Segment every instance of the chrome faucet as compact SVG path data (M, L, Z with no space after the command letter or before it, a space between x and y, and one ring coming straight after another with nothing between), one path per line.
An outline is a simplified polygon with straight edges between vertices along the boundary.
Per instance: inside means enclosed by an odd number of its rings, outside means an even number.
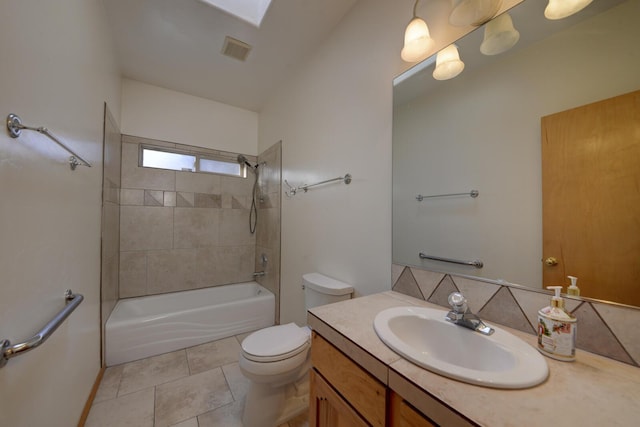
M490 335L494 333L494 329L488 326L475 314L471 312L467 304L466 298L459 292L449 294L448 301L452 308L452 310L447 313L446 320L461 326L468 328L486 335Z

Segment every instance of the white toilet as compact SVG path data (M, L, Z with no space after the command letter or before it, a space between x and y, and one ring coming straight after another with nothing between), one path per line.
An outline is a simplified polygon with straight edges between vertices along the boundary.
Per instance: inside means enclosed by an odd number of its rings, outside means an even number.
M285 422L308 409L308 378L307 373L310 367L309 351L311 343L311 331L307 326L300 327L293 323L269 327L252 333L242 341L242 351L239 358L239 367L244 376L252 382L247 395L242 419L244 427L274 427ZM305 305L306 309L351 298L353 291L351 286L318 273L303 274L303 287L305 291Z

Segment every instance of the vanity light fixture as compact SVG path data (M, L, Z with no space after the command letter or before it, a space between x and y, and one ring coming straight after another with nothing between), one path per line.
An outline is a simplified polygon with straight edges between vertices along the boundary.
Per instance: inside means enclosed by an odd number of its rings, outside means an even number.
M502 0L452 0L452 9L449 18L449 23L452 25L461 27L472 26L480 26L495 16L502 4Z
M520 35L520 33L514 28L511 16L507 13L503 13L486 24L484 31L484 39L480 47L480 51L485 55L495 55L500 54L508 50L518 42Z
M401 51L401 58L407 62L417 62L425 58L429 54L435 43L433 39L430 36L429 30L425 21L417 16L416 11L419 0L416 0L413 9L413 18L407 26L405 31L404 40L404 45Z
M583 9L590 4L593 0L550 0L544 12L545 17L550 20L558 20L572 15Z
M455 44L451 44L437 53L436 60L436 66L433 75L434 79L439 80L446 80L454 78L462 72L464 68L464 64L460 59L458 49Z

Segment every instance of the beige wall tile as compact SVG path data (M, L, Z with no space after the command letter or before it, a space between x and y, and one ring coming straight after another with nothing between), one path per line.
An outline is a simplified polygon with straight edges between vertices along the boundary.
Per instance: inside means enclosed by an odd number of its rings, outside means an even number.
M221 175L203 173L183 172L178 171L176 174L176 191L187 192L210 194L221 194Z
M185 290L193 289L198 287L196 276L196 249L173 249L175 250L157 251L152 251L147 254L148 269L147 278L147 290L148 294L154 294Z
M120 219L121 223L121 241L120 245L122 251L164 249L171 249L173 241L173 208L138 206L122 206Z
M158 147L171 148L176 148L179 144L171 143L173 142L164 141L129 135L122 135L122 139L123 143L136 144L142 144L154 146Z
M250 196L253 190L254 176L252 172L248 172L247 178L224 176L221 177L221 193L242 196Z
M144 190L140 189L128 189L124 188L120 190L120 195L121 205L133 205L140 206L144 205Z
M218 245L219 239L220 209L175 208L174 215L174 226L173 230L174 236L174 248L193 248Z
M221 210L220 233L220 245L234 245L234 246L255 244L256 240L255 234L251 234L249 230L249 210L225 209Z
M166 207L175 207L177 202L177 193L173 191L172 192L166 191L165 191L163 195L163 205Z
M640 320L640 309L599 303L591 304L604 320L631 357L640 365L640 333L638 327Z
M146 295L147 291L147 260L145 251L131 251L127 252L121 252L120 257L119 292L119 298L125 298Z
M197 271L198 283L202 286L206 286L253 281L252 275L254 266L255 246L248 245L246 246L233 246L201 248L197 250Z

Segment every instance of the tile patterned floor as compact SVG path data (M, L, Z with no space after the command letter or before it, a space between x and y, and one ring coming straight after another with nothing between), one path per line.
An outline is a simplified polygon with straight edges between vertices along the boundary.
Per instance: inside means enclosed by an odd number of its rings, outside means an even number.
M85 427L242 427L241 417L245 396L250 383L240 372L237 362L241 342L248 333L189 348L107 368L104 375L86 422ZM308 427L307 415L304 414L278 427Z

